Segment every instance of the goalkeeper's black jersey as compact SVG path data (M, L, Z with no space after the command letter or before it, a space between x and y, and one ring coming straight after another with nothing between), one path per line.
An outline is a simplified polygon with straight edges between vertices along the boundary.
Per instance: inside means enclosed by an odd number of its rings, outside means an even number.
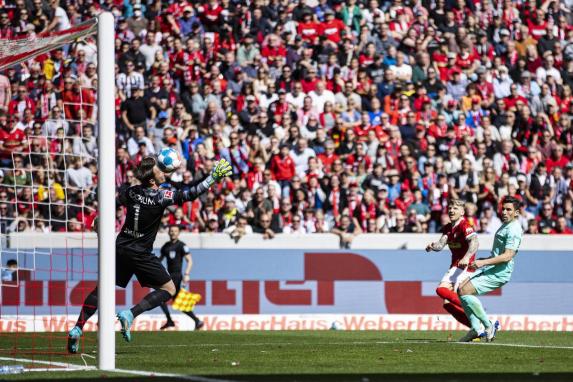
M199 183L184 190L178 190L154 189L139 185L130 187L125 185L120 188L118 200L119 204L127 207L127 211L126 218L120 233L116 240L116 247L129 251L141 253L148 253L152 252L154 242L161 223L161 221L165 208L174 204L180 204L186 201L193 200L210 188L211 181L210 176L204 179Z

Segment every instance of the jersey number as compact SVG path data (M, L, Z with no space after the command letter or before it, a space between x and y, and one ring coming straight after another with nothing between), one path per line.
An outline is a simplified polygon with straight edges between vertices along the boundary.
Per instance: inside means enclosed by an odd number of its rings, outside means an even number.
M139 204L135 204L134 207L135 212L134 213L134 231L137 232L139 231L139 226L138 228L139 223L139 219L141 206Z

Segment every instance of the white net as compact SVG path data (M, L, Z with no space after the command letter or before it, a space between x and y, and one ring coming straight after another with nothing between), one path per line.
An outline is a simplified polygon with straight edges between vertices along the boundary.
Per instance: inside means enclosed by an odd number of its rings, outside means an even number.
M0 39L0 70L26 61L31 58L58 48L64 45L73 43L75 40L95 33L97 28L97 19L92 19L63 32L48 34L50 35L37 35L32 33L17 39Z
M64 33L13 40L0 40L0 68L21 64L18 75L7 79L17 92L7 111L0 110L0 140L2 144L0 152L0 260L2 275L0 285L0 364L24 363L25 368L36 362L44 366L62 368L69 364L61 361L66 355L66 332L74 322L68 320L77 314L85 297L95 286L97 278L97 241L92 228L97 212L98 149L96 136L98 132L97 113L97 65L95 52L89 55L94 60L86 59L86 43L80 39L96 31L94 20L78 25ZM55 72L48 68L66 51L66 58ZM93 345L96 339L88 337L87 341Z

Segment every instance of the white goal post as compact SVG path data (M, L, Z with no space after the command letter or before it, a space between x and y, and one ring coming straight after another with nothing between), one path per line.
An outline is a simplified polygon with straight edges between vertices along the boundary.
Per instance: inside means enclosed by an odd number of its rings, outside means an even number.
M115 159L116 155L115 142L115 64L114 40L115 36L114 17L111 13L106 12L99 15L97 32L98 52L98 115L99 133L98 200L99 214L98 227L99 237L98 248L99 252L98 269L98 367L102 370L110 370L115 369L115 253Z

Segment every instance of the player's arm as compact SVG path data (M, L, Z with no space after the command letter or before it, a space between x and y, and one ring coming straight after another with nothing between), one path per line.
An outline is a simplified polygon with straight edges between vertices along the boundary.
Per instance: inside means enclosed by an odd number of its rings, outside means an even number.
M191 254L189 253L187 253L184 258L186 261L187 262L185 272L183 277L183 281L186 282L188 282L190 278L189 277L192 267L193 264Z
M506 248L504 252L501 255L477 260L472 264L474 268L480 268L486 266L499 264L506 263L513 259L513 257L517 254L517 250L511 249Z
M472 256L477 253L477 251L479 247L479 241L477 235L478 234L473 233L468 239L467 237L468 243L468 249L466 253L462 259L458 262L458 266L461 268L465 268L468 266Z
M442 235L440 239L437 242L433 242L427 245L426 250L428 252L434 251L438 252L442 250L445 246L447 243L447 239L448 241L447 235Z
M128 201L128 193L129 185L127 184L123 184L119 189L117 193L116 202L117 206L123 206L127 205Z
M165 248L165 244L160 250L159 260L162 261L167 258L167 254Z
M222 159L216 163L210 174L198 183L190 187L184 191L177 191L171 194L166 194L164 191L164 205L177 204L193 200L208 190L214 183L219 181L228 176L232 175L232 168L229 162L224 159Z
M521 240L522 233L520 228L517 230L510 231L506 241L505 247L502 253L498 256L493 256L488 258L482 259L477 260L472 264L474 268L480 268L486 266L506 263L512 260L517 253Z

